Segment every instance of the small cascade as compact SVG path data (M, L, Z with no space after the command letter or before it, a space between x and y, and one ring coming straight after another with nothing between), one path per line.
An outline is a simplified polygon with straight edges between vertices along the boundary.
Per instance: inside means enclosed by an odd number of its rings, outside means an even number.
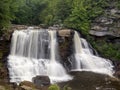
M49 75L51 80L53 80L53 82L52 83L61 81L65 80L65 81L69 79L71 79L71 77L70 76L65 73L67 73L62 65L57 61L55 56L58 56L55 54L59 54L57 53L58 49L57 41L56 32L57 31L49 31L50 39L51 40L50 45L51 50L50 51L50 63L48 65L48 75Z
M88 54L93 54L93 50L89 47L89 45L85 39L81 38L81 42L83 49L84 52Z
M91 71L99 73L107 74L112 76L113 72L113 68L112 70L113 67L110 61L106 59L93 55L93 53L91 49L90 49L88 44L86 40L82 38L80 38L78 33L75 31L74 40L75 52L74 57L75 55L75 64L72 70L83 71Z
M32 78L38 75L46 75L50 77L52 83L53 82L66 81L72 78L68 75L67 74L63 66L57 61L56 60L57 44L56 35L56 31L40 30L31 30L31 28L26 29L28 30L15 31L13 34L12 38L11 51L9 56L8 57L8 67L10 79L10 82L15 82L18 84L22 81L26 80L28 81L32 81Z
M82 52L82 48L81 41L77 32L75 31L74 41L75 49L75 53L79 54L80 53Z

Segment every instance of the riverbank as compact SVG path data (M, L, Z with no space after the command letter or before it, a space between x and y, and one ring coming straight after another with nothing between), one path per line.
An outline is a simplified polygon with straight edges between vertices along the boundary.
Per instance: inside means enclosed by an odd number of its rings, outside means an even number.
M1 62L2 66L1 67L1 75L3 75L3 77L0 77L2 79L0 80L4 82L6 78L6 82L4 83L9 84L9 79L8 72L6 67L8 67L6 65L7 61L7 57L9 53L10 49L11 35L13 31L17 29L20 30L22 29L26 29L28 27L26 26L22 26L20 25L19 27L15 26L18 27L16 28L11 30L10 34L7 39L3 37L3 38L0 43L0 49L2 50L2 54L0 55L2 55ZM69 53L73 51L69 49L72 48L67 46L72 46L72 42L73 34L74 34L73 30L64 29L63 31L64 31L63 33L62 30L58 30L60 31L62 31L58 33L60 37L59 38L60 42L58 42L62 45L58 48L62 48L59 50L63 50L59 52L61 52L62 59L63 58L61 62L64 62L64 60L67 64L69 68L70 64L68 62L70 61L66 61L67 59L71 54L72 53ZM117 70L119 71L119 66L117 69L114 70ZM14 85L16 84L12 84L12 88ZM116 74L119 75L119 74L120 73ZM115 62L118 63L120 62ZM10 86L11 88L11 83ZM18 88L17 85L16 87ZM19 29L18 28L19 28L21 29Z

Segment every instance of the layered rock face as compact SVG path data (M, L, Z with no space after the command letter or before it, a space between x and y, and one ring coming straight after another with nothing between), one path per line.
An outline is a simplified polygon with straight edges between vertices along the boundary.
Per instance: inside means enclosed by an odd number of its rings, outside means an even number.
M110 59L114 61L113 62L115 66L115 71L116 69L115 76L116 76L120 78L120 63L119 59L120 59L119 57L120 47L119 48L120 44L120 8L119 10L116 6L116 1L112 1L107 4L109 4L108 7L105 8L103 14L99 16L94 20L92 22L91 27L91 31L90 29L89 34L95 39L92 41L96 42L96 43L98 47L97 47L99 54L103 55L102 56ZM104 52L109 52L105 55L104 56ZM111 55L110 57L110 52L111 53L114 53L112 54ZM108 47L111 46L110 48ZM102 48L99 48L100 47Z
M59 30L58 32L58 36L59 48L60 56L62 61L60 62L63 63L64 66L68 71L71 67L71 62L70 64L71 55L72 55L74 50L73 47L73 41L72 40L74 35L74 31L69 29L62 29L64 30Z
M108 7L110 8L105 9L104 14L99 17L98 17L93 21L91 29L89 33L92 35L99 36L107 36L120 37L120 10L116 8L112 8Z

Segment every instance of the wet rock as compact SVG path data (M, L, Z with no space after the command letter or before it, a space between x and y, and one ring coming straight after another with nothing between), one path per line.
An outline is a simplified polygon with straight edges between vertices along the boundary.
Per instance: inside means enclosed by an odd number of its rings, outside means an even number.
M45 86L49 86L50 84L50 80L48 76L37 76L32 79L34 84L38 87Z
M97 73L84 71L79 72L77 71L72 71L74 72L70 72L72 73L70 74L74 76L73 80L65 82L63 82L59 83L60 88L61 87L65 87L67 84L67 88L68 87L72 88L72 90L120 90L119 84L120 86L120 81L118 79L111 77L107 75ZM98 88L100 89L97 89Z
M22 89L23 90L37 90L35 84L31 82L27 81L24 81L19 84L19 85Z
M120 79L120 61L119 60L117 61L113 61L115 71L114 76Z
M48 29L53 30L58 30L62 29L62 25L63 27L62 23L61 25L55 24L55 25L48 27Z
M9 52L10 42L7 41L3 39L4 40L0 41L0 80L7 83L9 82L9 78L7 66L6 63L7 65L7 57Z
M1 69L0 67L0 78L4 80L9 77L7 77L8 72L6 68L2 67ZM7 83L7 80L6 81Z
M73 31L69 29L63 29L58 31L58 36L63 37L70 37Z
M6 90L4 86L0 86L0 90Z
M58 38L59 48L58 46L59 49L61 60L60 62L63 64L67 71L68 69L68 72L71 68L71 56L73 53L73 49L74 51L73 46L73 41L74 31L69 29L62 29L64 30L59 30L58 33Z
M114 75L115 76L120 79L120 71L116 71Z

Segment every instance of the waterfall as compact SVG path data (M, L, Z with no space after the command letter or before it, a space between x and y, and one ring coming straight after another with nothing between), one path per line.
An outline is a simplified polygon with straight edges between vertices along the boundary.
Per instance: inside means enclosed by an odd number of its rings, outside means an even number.
M18 84L22 81L26 80L28 81L32 81L32 78L37 76L38 75L45 76L49 76L51 83L65 81L73 79L68 75L65 69L59 61L60 61L58 49L58 44L57 40L56 31L54 30L48 30L42 29L38 30L34 30L34 28L27 28L29 29L17 31L19 30L17 30L13 32L12 38L10 54L8 57L8 68L9 72L10 82L15 82ZM74 38L74 43L75 51L74 53L75 61L71 63L73 64L72 71L89 71L106 74L111 75L113 74L113 67L110 61L106 59L100 57L93 54L93 50L90 47L90 46L85 39L81 38L80 38L79 34L75 31Z
M63 66L57 61L55 56L58 56L55 54L59 54L57 52L58 50L57 39L56 35L56 31L49 31L50 39L51 40L50 45L51 51L50 49L51 53L50 51L51 56L50 54L51 58L50 56L50 63L48 65L48 75L49 75L51 80L53 80L53 84L55 82L63 81L64 79L65 81L69 79L70 79L72 78L68 75L67 75L65 70Z
M11 50L10 54L8 57L8 67L10 79L10 82L15 82L18 84L22 81L26 80L28 81L32 81L32 78L38 75L46 75L50 77L52 83L53 82L66 81L72 78L68 75L67 74L63 66L56 60L57 44L56 31L40 30L31 30L34 28L29 28L26 30L14 31L13 36L12 34Z
M100 73L111 75L113 74L113 69L112 69L113 67L110 61L106 59L93 55L93 53L91 49L90 49L88 44L86 40L82 38L81 39L79 35L75 30L74 38L75 54L74 53L75 59L75 64L72 70L83 71L91 71L95 72Z

